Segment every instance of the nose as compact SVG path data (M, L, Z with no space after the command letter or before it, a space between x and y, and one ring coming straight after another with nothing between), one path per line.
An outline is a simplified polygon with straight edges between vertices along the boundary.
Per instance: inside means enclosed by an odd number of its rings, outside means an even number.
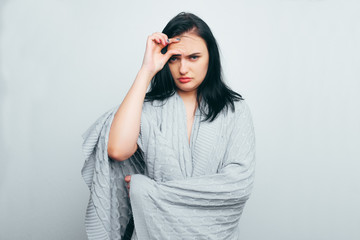
M179 71L181 75L183 75L187 74L189 70L188 71L188 66L186 61L185 59L181 59L180 63L180 67Z

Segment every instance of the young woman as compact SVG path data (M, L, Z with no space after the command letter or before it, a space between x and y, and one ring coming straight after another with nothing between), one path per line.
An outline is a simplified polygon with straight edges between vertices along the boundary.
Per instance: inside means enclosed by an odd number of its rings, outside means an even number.
M98 120L83 136L85 140L83 147L86 159L82 174L91 191L91 195L86 218L87 231L89 238L104 239L144 239L239 239L239 219L252 188L255 163L255 136L250 112L242 96L231 90L223 81L218 47L211 30L203 20L191 13L180 13L167 24L162 33L154 33L148 37L142 66L134 82L120 106L113 108L102 116Z

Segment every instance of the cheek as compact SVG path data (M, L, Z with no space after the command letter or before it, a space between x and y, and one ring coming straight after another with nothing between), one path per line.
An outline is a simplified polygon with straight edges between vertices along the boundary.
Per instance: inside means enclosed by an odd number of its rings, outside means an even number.
M169 68L172 75L173 77L175 73L176 75L175 71L176 73L174 64L172 64L170 65L169 63Z
M206 74L208 69L208 62L207 61L202 63L200 68L201 70L201 74L205 77Z

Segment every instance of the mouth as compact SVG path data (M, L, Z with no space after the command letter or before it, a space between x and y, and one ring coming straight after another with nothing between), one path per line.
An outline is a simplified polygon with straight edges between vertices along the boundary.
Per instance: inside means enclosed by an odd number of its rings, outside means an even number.
M178 79L180 80L179 81L182 83L186 83L192 80L191 79L190 77L182 77Z

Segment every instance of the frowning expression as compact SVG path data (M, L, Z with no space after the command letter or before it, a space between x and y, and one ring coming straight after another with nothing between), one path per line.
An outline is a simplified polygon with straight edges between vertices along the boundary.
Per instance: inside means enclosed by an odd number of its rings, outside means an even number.
M169 59L168 63L172 76L179 91L196 93L196 89L203 81L206 75L208 68L209 59L209 55L205 40L194 33L185 33L177 37L181 39L179 42L169 45L168 50L174 49L178 50L181 54L174 55Z

